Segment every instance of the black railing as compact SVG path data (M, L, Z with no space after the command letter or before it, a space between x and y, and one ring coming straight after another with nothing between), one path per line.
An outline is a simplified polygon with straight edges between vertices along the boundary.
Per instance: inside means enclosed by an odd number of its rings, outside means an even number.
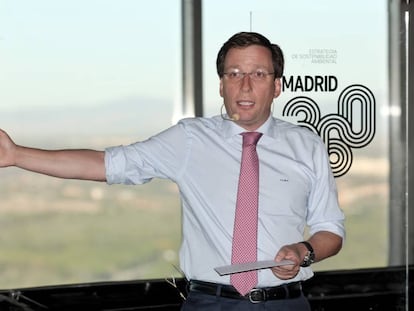
M106 310L120 311L143 310L179 310L183 300L182 295L186 295L186 284L184 279L175 280L175 288L168 280L146 280L118 282L80 284L8 290L0 290L0 311L7 311L72 310L87 310L91 311ZM413 286L414 266L410 266L408 270L404 267L318 272L311 280L304 282L304 293L309 299L313 311L357 311L361 310L372 311L409 311L414 310L413 301L409 301L408 297L414 297Z

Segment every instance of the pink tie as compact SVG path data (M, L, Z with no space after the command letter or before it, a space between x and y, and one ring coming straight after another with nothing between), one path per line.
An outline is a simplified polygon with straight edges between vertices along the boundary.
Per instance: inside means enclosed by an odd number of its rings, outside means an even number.
M235 218L233 237L232 256L232 264L257 261L257 234L258 212L259 164L256 149L256 145L262 134L257 132L246 132L241 134L243 137L243 147L237 199ZM257 284L257 271L248 271L250 272L237 273L231 275L231 283L243 297Z

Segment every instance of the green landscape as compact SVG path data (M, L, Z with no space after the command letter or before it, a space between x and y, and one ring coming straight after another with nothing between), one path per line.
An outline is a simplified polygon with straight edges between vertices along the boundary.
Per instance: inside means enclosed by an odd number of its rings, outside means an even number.
M181 237L179 196L176 186L169 181L155 180L143 186L110 186L98 183L64 180L34 174L7 167L0 172L0 227L2 232L0 236L0 289L18 288L49 285L144 279L155 279L181 276L178 267L178 251ZM355 162L355 167L348 177L338 178L339 198L346 215L347 237L344 248L339 255L313 266L316 271L387 266L388 204L387 164L385 160L365 158Z

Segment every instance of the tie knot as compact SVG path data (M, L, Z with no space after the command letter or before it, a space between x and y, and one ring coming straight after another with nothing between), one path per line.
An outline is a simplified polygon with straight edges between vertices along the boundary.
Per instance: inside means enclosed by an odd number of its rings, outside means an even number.
M245 146L252 145L256 145L262 135L262 133L258 132L244 132L240 134L243 136L243 147Z

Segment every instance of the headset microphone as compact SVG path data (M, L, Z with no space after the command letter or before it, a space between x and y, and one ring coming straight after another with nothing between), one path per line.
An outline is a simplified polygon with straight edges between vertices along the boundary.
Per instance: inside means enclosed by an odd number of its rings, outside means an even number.
M230 116L232 117L228 116L228 117L223 114L223 111L224 103L221 107L220 112L221 116L224 120L233 121L234 121L234 122L239 120L240 119L240 115L238 113L234 113Z

